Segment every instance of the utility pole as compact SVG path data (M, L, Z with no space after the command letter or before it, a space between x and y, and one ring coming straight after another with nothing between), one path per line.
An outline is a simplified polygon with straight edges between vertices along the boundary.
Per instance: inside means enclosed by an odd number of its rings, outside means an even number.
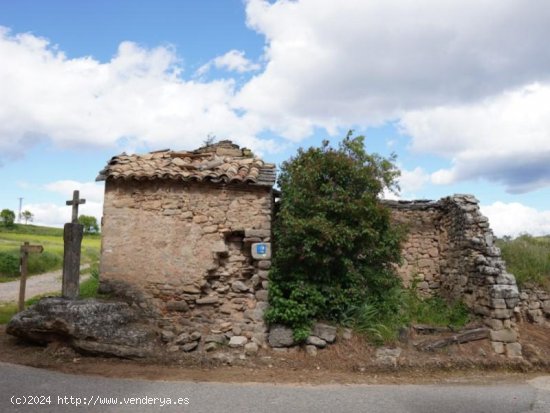
M22 203L23 197L19 197L19 208L18 219L18 223L21 223L22 213Z

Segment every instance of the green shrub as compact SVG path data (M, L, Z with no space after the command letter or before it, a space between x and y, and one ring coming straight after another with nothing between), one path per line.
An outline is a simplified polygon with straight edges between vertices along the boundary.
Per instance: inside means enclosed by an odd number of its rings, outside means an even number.
M497 240L497 244L501 249L503 257L507 265L507 270L511 273L515 275L518 285L522 286L528 283L533 283L550 289L550 237L535 237L525 234L514 239L506 238Z
M19 270L20 260L17 254L13 253L0 251L0 275L11 277L15 277L19 275Z
M28 273L32 275L44 273L50 271L56 270L62 267L63 257L59 254L51 252L45 251L40 254L30 254L28 261Z
M278 181L281 191L281 199L274 225L274 254L269 287L270 307L265 315L268 323L281 323L293 328L297 341L306 338L311 324L315 319L341 321L352 308L374 300L384 303L385 292L400 285L400 280L392 270L392 264L399 261L402 234L390 225L390 212L380 204L378 197L384 189L393 188L398 174L393 157L389 159L365 153L363 136L353 138L350 132L337 149L331 148L325 140L321 148L300 149L296 157L283 163Z

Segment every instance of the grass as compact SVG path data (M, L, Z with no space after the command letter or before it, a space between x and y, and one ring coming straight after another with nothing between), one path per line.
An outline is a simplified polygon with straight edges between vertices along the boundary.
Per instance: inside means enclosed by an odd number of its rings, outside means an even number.
M523 235L514 239L506 238L497 240L497 246L501 249L503 258L506 262L508 271L515 275L518 285L523 286L527 284L534 284L550 291L550 236L539 237L535 237L528 235Z
M443 299L436 297L421 299L413 289L402 289L398 288L389 292L383 303L371 302L353 310L345 323L358 332L366 335L372 343L379 345L393 343L397 341L399 330L414 324L426 324L436 326L443 326L458 329L470 322L470 314L465 305L459 302L452 304L447 304Z
M60 269L63 261L63 230L59 228L43 227L32 225L25 225L17 224L12 228L0 227L0 282L12 281L18 278L19 274L19 249L22 243L26 242L43 245L45 251L41 254L30 254L29 259L29 274L32 275ZM82 242L81 257L82 263L88 263L93 264L98 262L100 251L100 244L101 240L100 235L85 235Z

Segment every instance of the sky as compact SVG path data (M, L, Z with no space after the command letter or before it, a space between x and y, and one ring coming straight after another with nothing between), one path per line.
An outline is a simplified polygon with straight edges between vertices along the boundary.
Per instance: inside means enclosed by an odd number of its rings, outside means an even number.
M336 145L351 130L366 137L366 150L388 156L395 152L401 173L399 194L388 195L402 199L436 199L457 193L475 194L496 235L550 234L550 47L550 2L530 2L527 8L523 0L295 0L129 0L84 2L67 0L0 0L0 207L18 211L21 197L23 209L33 212L35 224L59 226L70 220L71 210L65 204L76 188L86 200L80 213L102 217L103 183L94 179L113 155L165 149L196 149L209 137L230 139L278 165L296 154L298 147L318 146L324 138Z

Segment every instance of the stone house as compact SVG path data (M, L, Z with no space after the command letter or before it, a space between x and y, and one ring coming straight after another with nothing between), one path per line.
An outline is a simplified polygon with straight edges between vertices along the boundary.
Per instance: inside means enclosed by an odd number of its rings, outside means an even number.
M218 339L213 336L228 332L262 340L265 335L263 312L267 305L267 281L270 264L270 243L275 165L266 163L228 140L191 151L159 151L141 155L119 155L112 158L96 179L105 181L105 195L102 225L101 270L100 290L121 296L146 312L162 331L163 340L172 341L175 336L191 350Z

